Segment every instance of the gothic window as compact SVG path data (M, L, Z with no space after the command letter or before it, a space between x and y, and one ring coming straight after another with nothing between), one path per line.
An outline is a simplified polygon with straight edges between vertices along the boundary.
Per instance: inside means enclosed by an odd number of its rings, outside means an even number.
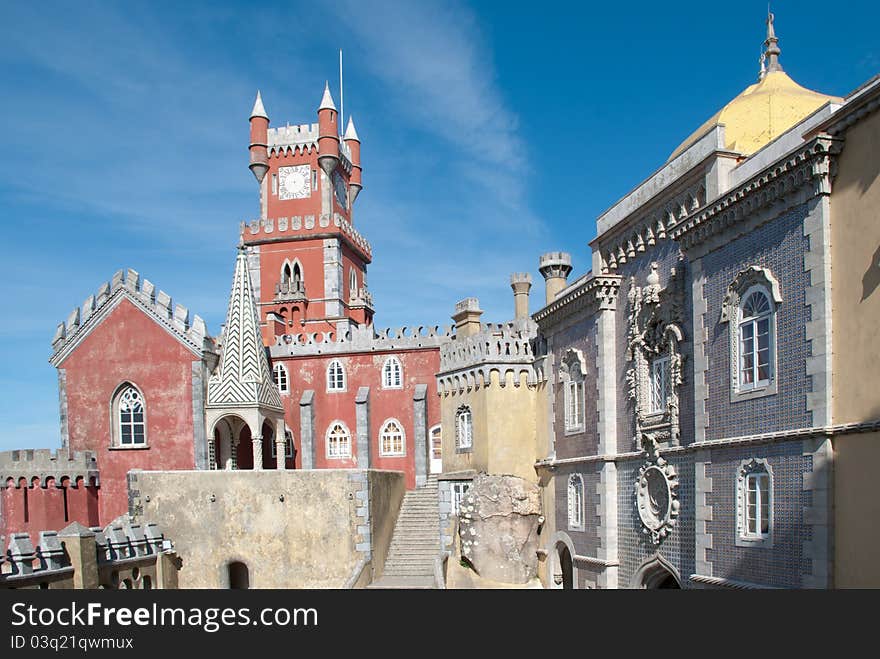
M397 419L389 419L382 426L379 437L380 451L380 455L385 456L401 456L405 454L405 437L402 425Z
M353 299L357 297L358 291L357 277L355 269L351 267L350 271L349 282L349 297Z
M738 529L737 546L772 546L773 516L773 479L772 470L768 462L763 459L752 458L741 463L737 479L738 511Z
M334 360L330 362L327 371L327 391L346 391L346 378L343 364L338 360Z
M402 370L400 362L397 357L392 356L386 359L383 366L382 373L382 387L387 389L390 388L402 388Z
M584 530L584 494L583 481L581 475L577 474L572 474L568 480L568 492L567 496L568 510L568 526L569 530Z
M335 421L329 426L326 438L326 458L346 458L351 457L351 436L349 431L345 424L340 421Z
M120 388L113 402L113 414L114 418L113 431L113 444L118 447L142 447L146 445L145 405L141 393L133 386L129 384Z
M650 362L649 387L649 413L662 413L666 411L667 407L667 399L670 389L670 359L668 355L662 357L656 358Z
M456 449L460 451L468 451L472 449L473 433L473 426L472 413L469 407L465 406L461 406L457 411L456 416Z
M282 269L282 284L289 284L292 279L292 274L291 267L289 263L285 263Z
M283 364L279 363L274 366L273 371L273 380L281 394L289 393L289 381L287 369Z
M585 410L584 389L584 381L585 369L581 352L577 350L569 350L564 357L560 371L563 387L564 428L567 433L580 432L584 430L584 414Z
M738 365L739 387L741 391L759 388L769 385L773 375L772 371L774 334L774 308L768 295L762 287L756 286L749 289L741 304L738 331L739 360Z

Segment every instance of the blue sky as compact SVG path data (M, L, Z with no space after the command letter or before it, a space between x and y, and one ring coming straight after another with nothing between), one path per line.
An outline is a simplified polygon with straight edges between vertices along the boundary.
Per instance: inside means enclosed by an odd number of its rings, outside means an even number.
M374 261L368 274L380 325L446 324L457 299L479 296L488 321L512 316L509 272L533 272L533 311L544 294L536 259L545 250L571 251L577 276L589 268L589 247L598 215L656 169L689 133L756 78L767 3L749 0L716 8L705 2L555 3L516 2L314 0L256 3L86 2L5 3L0 31L0 208L5 238L0 278L6 313L0 328L0 418L3 422L0 449L59 445L56 373L47 361L54 327L116 270L131 266L205 319L215 333L223 319L239 223L258 212L257 186L247 168L248 116L259 87L273 124L314 122L325 78L338 96L337 49L345 51L345 112L354 115L362 142L365 187L356 204L355 224L372 242ZM879 5L849 1L832 13L827 1L774 2L782 65L800 85L842 96L880 71Z

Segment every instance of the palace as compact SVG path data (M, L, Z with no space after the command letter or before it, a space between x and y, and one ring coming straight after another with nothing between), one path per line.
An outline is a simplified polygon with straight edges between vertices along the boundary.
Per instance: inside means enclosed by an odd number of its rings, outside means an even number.
M482 323L479 300L469 297L454 305L454 326L377 331L367 277L372 247L355 227L355 203L363 189L360 140L351 118L343 131L329 88L325 88L314 123L272 128L259 92L250 117L250 168L259 186L260 217L242 223L225 325L212 337L202 320L134 270L119 271L58 326L51 346L59 384L61 448L0 453L3 543L17 546L75 521L99 531L125 518L167 530L183 560L180 586L337 587L507 584L553 588L822 588L880 586L874 547L880 536L870 522L880 513L868 469L880 459L877 332L880 313L880 76L841 98L804 89L785 72L771 14L758 78L687 138L657 170L599 217L586 272L571 279L578 256L562 251L541 255L537 266L545 282L541 309L529 314L530 273L511 274L514 318L502 323Z

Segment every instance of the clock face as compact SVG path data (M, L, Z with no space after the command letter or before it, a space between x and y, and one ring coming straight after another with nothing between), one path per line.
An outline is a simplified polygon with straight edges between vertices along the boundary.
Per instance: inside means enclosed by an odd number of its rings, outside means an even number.
M345 182L341 176L334 171L332 179L333 183L333 187L337 201L343 208L347 209L347 191Z
M280 200L298 199L309 198L311 194L311 170L309 165L298 165L300 166L280 167L278 171L279 184L278 191L278 196Z

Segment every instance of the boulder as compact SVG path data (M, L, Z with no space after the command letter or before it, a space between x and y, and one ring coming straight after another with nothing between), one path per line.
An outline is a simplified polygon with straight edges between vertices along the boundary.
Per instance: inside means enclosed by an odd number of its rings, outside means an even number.
M462 558L466 558L481 577L504 583L524 584L534 578L537 572L538 524L542 513L540 491L536 485L516 476L477 474L469 490L462 500L459 516L459 531Z

